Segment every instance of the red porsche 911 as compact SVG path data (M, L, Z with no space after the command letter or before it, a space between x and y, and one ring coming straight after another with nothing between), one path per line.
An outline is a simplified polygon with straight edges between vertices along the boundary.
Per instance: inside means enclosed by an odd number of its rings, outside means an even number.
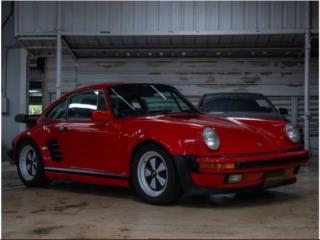
M135 84L109 83L89 86L72 91L51 104L40 116L16 115L16 121L27 123L27 130L15 137L12 143L11 157L16 162L19 175L23 183L28 186L44 186L54 179L126 187L132 187L141 198L150 203L159 204L167 204L176 201L183 194L208 194L260 189L294 183L300 167L307 161L310 153L301 146L298 130L282 119L260 119L240 117L223 118L218 116L207 116L201 113L173 87L160 84Z

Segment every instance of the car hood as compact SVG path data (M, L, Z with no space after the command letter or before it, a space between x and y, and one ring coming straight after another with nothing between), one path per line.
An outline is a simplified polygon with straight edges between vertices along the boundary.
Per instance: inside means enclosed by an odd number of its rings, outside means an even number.
M218 117L199 114L169 114L167 115L162 115L146 117L144 118L151 120L164 123L202 129L206 127L211 127L216 129L221 141L221 145L219 153L231 153L235 154L264 152L281 150L295 146L285 137L284 129L286 122L282 119L278 120L253 118L233 117Z
M201 128L206 127L215 127L213 128L222 127L227 127L232 128L237 127L237 124L236 124L231 121L227 119L218 117L199 114L160 114L162 115L146 116L136 118L137 120L148 121L165 123L169 124L182 125L193 127L197 127Z

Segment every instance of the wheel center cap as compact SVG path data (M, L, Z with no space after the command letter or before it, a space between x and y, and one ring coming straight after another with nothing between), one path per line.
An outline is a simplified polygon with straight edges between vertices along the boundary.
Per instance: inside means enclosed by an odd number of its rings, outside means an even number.
M156 177L157 176L157 172L155 171L152 172L152 177Z

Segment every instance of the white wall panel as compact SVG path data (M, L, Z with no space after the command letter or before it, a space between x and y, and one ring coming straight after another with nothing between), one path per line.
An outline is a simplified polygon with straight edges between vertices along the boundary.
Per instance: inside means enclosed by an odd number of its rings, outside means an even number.
M251 1L247 1L245 2L244 3L244 28L245 30L254 29L257 27L257 20L256 22L257 16L257 2Z
M168 2L162 1L138 1L134 2L124 1L95 2L97 1L83 2L62 2L62 31L70 33L84 33L99 34L103 33L116 34L174 34L174 32L183 32L188 31L189 34L197 34L203 32L214 31L219 30L214 34L225 33L240 33L241 31L258 32L260 33L274 31L303 31L305 24L305 7L308 2L280 1L258 1L254 2L226 1L209 2L201 1L172 1ZM32 1L28 2L17 2L17 34L34 33L54 33L56 24L56 2L43 2ZM317 3L312 3L312 27L317 28L318 11Z
M214 31L218 30L219 26L219 2L215 1L210 1L208 2L207 3L206 13L207 23L207 30L210 31Z

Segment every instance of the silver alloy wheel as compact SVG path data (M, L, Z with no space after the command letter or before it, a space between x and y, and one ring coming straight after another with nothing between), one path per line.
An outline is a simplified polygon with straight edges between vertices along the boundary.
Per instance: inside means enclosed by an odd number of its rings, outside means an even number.
M37 159L36 151L35 150L32 146L28 145L26 145L21 149L19 157L19 166L22 177L27 181L29 181L33 179L35 177L38 166Z
M137 171L138 180L141 187L145 194L151 197L156 197L160 195L166 188L168 180L168 173L167 166L162 156L158 153L154 151L149 151L144 153L140 159L138 164Z

